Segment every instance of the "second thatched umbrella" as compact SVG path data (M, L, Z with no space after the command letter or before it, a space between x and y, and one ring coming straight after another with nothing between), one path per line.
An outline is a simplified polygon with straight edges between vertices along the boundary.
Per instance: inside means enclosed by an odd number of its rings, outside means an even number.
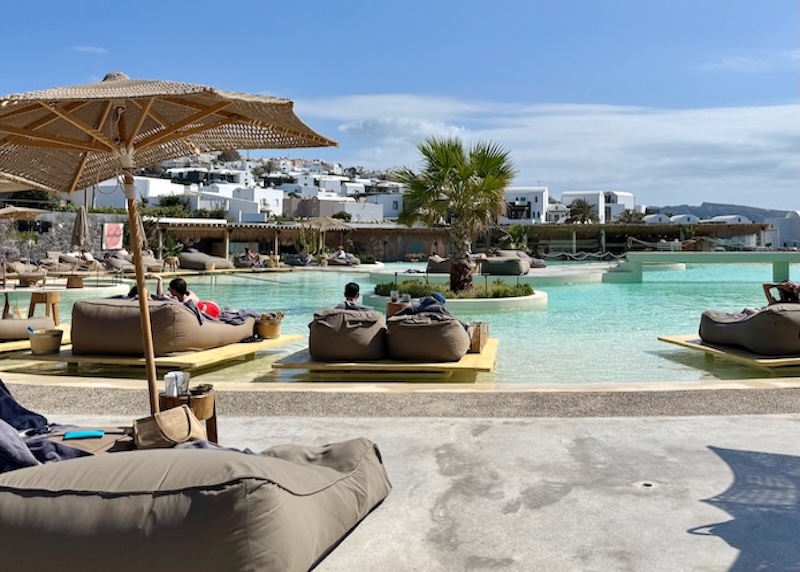
M260 149L335 146L335 142L311 130L293 113L293 103L286 99L224 91L207 86L168 81L131 79L121 73L111 73L98 83L49 89L0 97L0 179L60 193L84 189L99 181L121 175L127 204L132 245L142 244L136 217L137 198L133 175L134 168L192 154L225 149ZM155 357L140 247L132 247L139 293L143 345L151 410L158 411Z

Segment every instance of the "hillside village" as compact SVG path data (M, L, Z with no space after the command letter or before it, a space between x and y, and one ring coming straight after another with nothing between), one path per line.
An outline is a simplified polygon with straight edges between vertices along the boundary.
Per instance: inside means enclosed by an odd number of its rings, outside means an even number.
M367 223L396 220L403 207L403 185L390 181L390 171L368 171L315 160L280 158L252 160L243 158L222 162L219 154L173 160L163 163L155 177L151 168L147 176L140 175L134 180L141 202L155 207L164 196L183 195L189 200L189 209L223 212L228 221L249 223L268 222L280 219L339 215L353 222ZM755 222L740 214L718 215L705 220L687 212L665 213L638 203L631 192L600 190L579 190L563 192L560 198L553 196L547 186L510 187L506 192L507 212L497 220L499 225L563 224L570 222L590 222L602 224L616 222L666 224L697 224L701 222L718 222L728 224ZM68 200L95 208L110 206L124 208L124 196L112 191L119 185L113 179L73 194ZM585 213L575 212L575 201L584 201Z

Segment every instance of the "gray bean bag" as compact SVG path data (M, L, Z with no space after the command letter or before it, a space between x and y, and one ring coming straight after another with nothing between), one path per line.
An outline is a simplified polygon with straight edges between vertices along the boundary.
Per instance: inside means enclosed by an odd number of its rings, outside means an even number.
M443 258L437 255L433 255L428 258L426 269L426 273L436 273L449 274L451 271L451 260L448 258Z
M387 358L385 318L382 313L372 310L361 311L331 308L317 312L309 326L309 353L314 361L331 362L352 362L380 360Z
M76 301L73 307L71 335L74 355L121 355L142 356L143 352L138 301L118 298ZM253 335L255 318L249 318L240 326L207 319L200 323L195 313L179 302L150 300L149 305L155 355L162 356L177 352L204 350L239 342Z
M26 340L29 339L29 332L28 328L33 328L34 330L43 329L51 329L55 328L54 320L50 317L47 316L43 317L36 317L25 319L0 319L0 341Z
M200 252L180 252L179 256L181 268L186 269L193 269L204 270L209 265L213 264L215 269L227 269L235 267L232 261L226 258L214 256Z
M523 275L528 273L531 267L529 260L518 257L491 257L482 261L481 270L482 274L497 275Z
M362 438L320 447L289 445L274 447L256 455L224 450L178 449L119 452L42 465L0 474L0 553L7 568L30 570L132 571L305 571L317 564L355 526L390 493L391 486L376 445Z
M470 350L471 340L466 329L459 320L448 314L433 312L424 312L416 314L392 316L387 320L389 357L393 360L427 362L447 362L458 361Z
M800 356L800 303L782 303L768 306L753 314L745 316L711 310L707 310L702 314L699 329L699 334L702 340L709 343L740 347L760 355L779 356Z
M546 260L532 257L524 251L516 250L505 250L501 249L497 251L497 257L510 258L519 258L525 260L529 263L531 268L540 268L547 266Z

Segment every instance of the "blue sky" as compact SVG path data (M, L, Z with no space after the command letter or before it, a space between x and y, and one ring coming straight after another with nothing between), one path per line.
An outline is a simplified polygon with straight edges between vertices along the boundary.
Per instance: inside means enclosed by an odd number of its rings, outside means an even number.
M178 80L293 99L297 114L314 129L340 142L338 149L291 150L290 156L322 159L371 168L418 167L417 143L427 136L457 135L467 142L487 139L508 148L518 171L514 186L545 184L556 197L571 189L632 191L639 203L650 205L720 202L780 209L800 209L800 3L795 0L440 0L389 2L363 0L270 2L70 0L69 2L0 3L0 95L98 81L109 71L122 71L136 78ZM282 152L257 151L250 156L279 156Z

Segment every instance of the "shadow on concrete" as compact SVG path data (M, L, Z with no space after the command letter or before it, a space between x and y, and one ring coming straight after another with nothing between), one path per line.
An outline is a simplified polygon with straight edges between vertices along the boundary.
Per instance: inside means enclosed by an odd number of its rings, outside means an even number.
M788 455L708 447L726 462L734 473L734 483L725 491L704 501L731 514L733 520L700 526L688 530L689 534L717 536L739 551L739 555L730 570L734 572L747 572L755 570L774 571L800 570L800 530L798 514L798 503L800 499L800 457Z

